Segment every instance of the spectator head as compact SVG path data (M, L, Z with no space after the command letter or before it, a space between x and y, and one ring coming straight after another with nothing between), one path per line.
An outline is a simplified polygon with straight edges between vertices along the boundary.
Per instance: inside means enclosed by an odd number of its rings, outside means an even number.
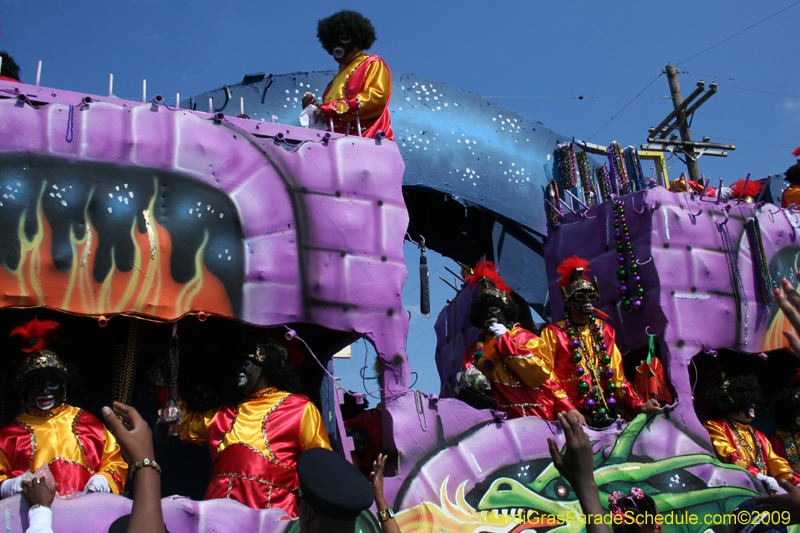
M351 533L355 531L356 520L359 514L373 504L373 492L369 483L361 472L343 458L334 452L324 448L312 448L299 455L297 462L297 473L300 481L299 494L299 511L300 531L306 533L326 532L333 533Z
M5 51L0 51L0 56L2 59L2 67L0 70L0 76L6 77L20 82L19 74L20 68L11 56Z
M614 533L659 533L664 529L655 501L640 489L634 487L626 494L616 491L609 495L609 509L613 517L621 516L625 518L612 520Z

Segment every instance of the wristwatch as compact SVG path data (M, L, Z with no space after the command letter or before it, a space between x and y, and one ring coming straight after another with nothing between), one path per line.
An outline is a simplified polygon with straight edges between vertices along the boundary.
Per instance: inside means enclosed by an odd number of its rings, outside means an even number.
M395 515L392 509L390 508L386 508L388 509L380 510L379 513L379 518L381 522L385 522L395 517Z

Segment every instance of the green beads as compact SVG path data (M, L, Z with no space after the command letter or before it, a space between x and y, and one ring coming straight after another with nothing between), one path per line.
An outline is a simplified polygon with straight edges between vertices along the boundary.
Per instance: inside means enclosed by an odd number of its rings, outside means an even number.
M589 391L590 387L590 385L585 381L580 381L577 385L577 389L579 393L584 394L585 394Z

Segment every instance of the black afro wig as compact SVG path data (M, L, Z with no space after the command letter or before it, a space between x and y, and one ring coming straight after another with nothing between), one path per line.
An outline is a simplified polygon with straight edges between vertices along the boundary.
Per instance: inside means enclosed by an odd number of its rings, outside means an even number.
M489 291L483 290L474 297L471 306L469 318L473 326L477 328L484 328L484 324L489 307L495 306L500 308L508 321L515 323L518 321L518 310L516 305L510 298L507 304L501 298Z
M800 388L785 388L774 398L773 402L774 420L783 427L791 427L800 412Z
M726 417L732 413L747 410L764 402L760 386L755 376L751 374L726 379L721 373L716 379L715 386L709 389L706 396L709 408L709 417L713 419Z
M368 50L372 46L376 39L375 29L369 19L359 13L347 10L343 10L319 21L318 25L317 36L323 47L331 55L334 48L339 42L339 38L342 33L349 35L354 43L364 50Z
M4 76L19 81L20 68L11 56L5 51L0 51L0 57L2 57L2 66L0 70L0 76Z
M292 393L299 393L302 388L302 383L300 378L289 363L286 354L271 344L267 344L265 354L264 362L260 365L269 382L280 390ZM243 355L255 353L259 339L248 339L245 343L245 350Z

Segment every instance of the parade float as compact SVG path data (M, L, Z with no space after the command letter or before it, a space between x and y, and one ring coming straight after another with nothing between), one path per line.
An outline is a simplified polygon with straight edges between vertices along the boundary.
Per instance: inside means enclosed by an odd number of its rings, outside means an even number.
M118 398L156 414L144 375L151 360L167 353L175 322L180 340L180 374L185 397L199 406L223 401L222 370L229 338L242 323L302 344L304 390L321 410L334 449L349 458L354 444L345 434L341 408L345 395L332 378L335 352L362 337L373 345L382 364L383 442L391 457L386 493L403 531L581 531L581 523L533 519L521 525L505 518L520 512L541 516L580 513L576 496L551 464L546 437L565 442L558 424L531 417L506 421L489 409L477 410L453 397L453 383L465 350L478 336L467 317L473 291L464 286L438 316L436 361L443 384L439 396L412 390L406 348L408 318L400 298L407 271L402 247L406 233L424 236L428 247L469 266L482 256L493 259L509 285L538 315L556 320L563 315L554 270L562 258L578 253L587 259L600 282L600 309L611 316L629 373L646 357L651 336L676 398L666 413L618 421L602 431L590 430L601 497L638 486L654 497L662 513L720 516L764 489L745 469L717 462L695 406L696 389L715 363L749 365L761 376L785 374L793 366L780 333L787 326L769 297L778 279L797 273L799 216L768 202L749 203L665 190L665 173L643 177L635 150L610 146L610 167L538 123L468 93L412 75L395 75L392 105L395 142L297 127L301 95L323 88L330 73L299 73L281 76L247 76L243 82L170 104L160 94L137 102L0 81L0 284L3 331L33 315L58 316L72 336L72 355L84 374L83 401L90 410ZM257 511L230 500L199 501L208 469L207 451L174 443L157 451L164 470L164 494L194 495L162 499L166 525L170 532L281 531L296 529L280 509ZM102 531L130 511L131 500L105 493L57 500L55 532ZM614 222L621 208L635 255L625 267L639 275L637 304L620 295ZM16 497L1 501L8 532L26 529L25 505ZM9 420L19 407L9 385L12 360L3 365L3 416ZM701 522L669 526L689 533L727 528ZM361 514L361 531L380 531L373 513Z

